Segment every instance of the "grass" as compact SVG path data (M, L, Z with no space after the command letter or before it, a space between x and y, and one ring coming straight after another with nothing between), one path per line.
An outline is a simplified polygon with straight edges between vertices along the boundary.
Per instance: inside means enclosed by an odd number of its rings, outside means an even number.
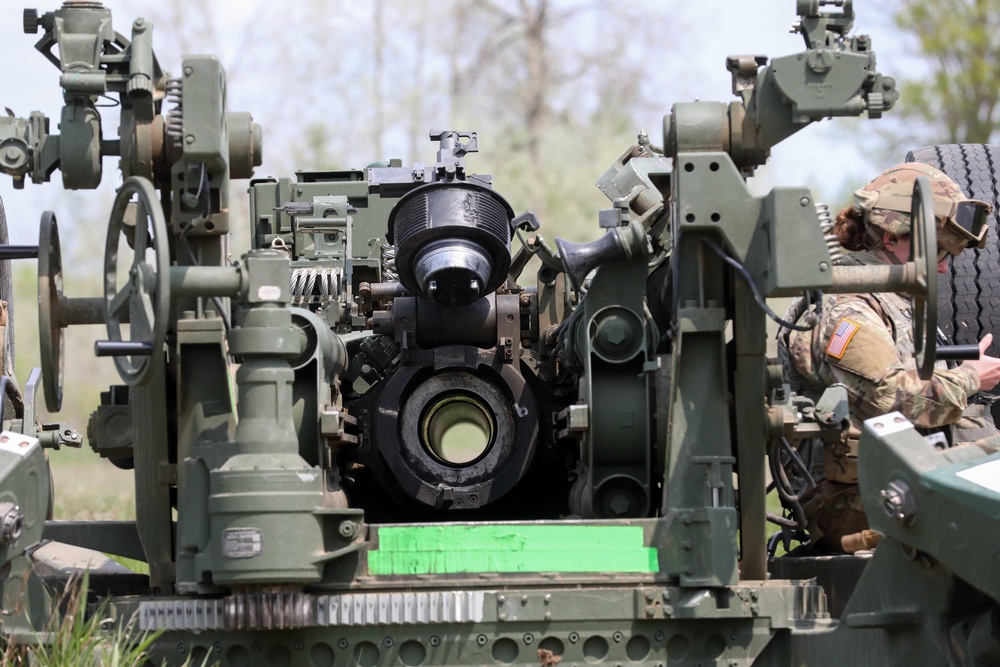
M64 449L49 453L56 494L55 518L62 520L129 520L135 518L135 497L132 471L120 470L87 449L74 450Z
M47 629L43 628L47 641L32 646L8 645L4 648L2 664L11 666L78 667L104 666L113 667L133 667L145 664L150 648L160 633L137 632L135 616L123 621L109 617L107 605L103 603L94 611L88 613L87 596L87 578L85 574L82 579L72 577L53 606Z
M106 603L88 610L86 602L87 575L82 578L72 578L53 605L52 615L45 630L48 641L33 646L7 645L0 656L0 664L13 666L70 667L88 667L92 666L127 667L145 664L147 652L159 633L140 633L136 626L137 618L117 619L111 617ZM135 518L135 502L132 472L117 469L88 450L62 450L49 452L55 490L55 520L126 520ZM145 563L110 555L116 560L136 572L146 573L149 567Z

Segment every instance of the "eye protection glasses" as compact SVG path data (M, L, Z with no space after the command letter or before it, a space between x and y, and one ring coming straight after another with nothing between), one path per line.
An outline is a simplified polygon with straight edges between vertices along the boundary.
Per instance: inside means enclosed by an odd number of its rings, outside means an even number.
M939 228L948 231L962 240L961 244L963 248L981 247L988 229L988 217L992 210L992 205L978 200L966 200L958 202L934 199L934 214L938 221ZM910 197L890 196L879 197L873 207L905 213L911 213L912 201Z

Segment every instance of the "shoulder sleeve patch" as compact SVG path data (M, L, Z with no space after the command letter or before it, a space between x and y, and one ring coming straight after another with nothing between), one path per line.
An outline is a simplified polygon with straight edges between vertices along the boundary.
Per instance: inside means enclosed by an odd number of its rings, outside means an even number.
M851 319L842 319L838 322L827 348L828 353L825 359L828 364L851 372L876 382L883 378L889 369L900 362L897 350L888 331L879 326L866 322L863 318ZM838 332L841 340L837 342ZM840 356L834 356L834 351Z
M831 337L826 349L826 354L838 360L842 358L851 340L860 328L860 325L846 318L842 318L838 323Z

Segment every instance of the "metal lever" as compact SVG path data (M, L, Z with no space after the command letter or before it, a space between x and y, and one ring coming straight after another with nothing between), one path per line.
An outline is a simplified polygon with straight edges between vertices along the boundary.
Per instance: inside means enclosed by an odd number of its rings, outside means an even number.
M95 341L94 349L96 356L100 357L139 356L151 356L153 351L153 346L151 342L109 341Z
M38 246L16 245L0 245L0 260L23 259L37 258L39 250Z
M980 358L980 350L978 345L974 344L956 345L938 346L936 352L936 360L976 360Z

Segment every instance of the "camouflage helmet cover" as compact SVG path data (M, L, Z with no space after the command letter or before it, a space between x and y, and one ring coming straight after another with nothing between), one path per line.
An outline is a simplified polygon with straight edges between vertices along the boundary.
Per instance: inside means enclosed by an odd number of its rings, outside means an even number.
M950 205L970 200L963 193L959 185L942 171L926 163L910 162L889 168L863 187L855 191L856 207L865 212L865 219L867 223L897 236L907 235L911 233L910 215L906 212L878 207L879 200L906 198L912 197L915 180L920 175L928 176L932 186L932 196L936 204ZM943 230L943 221L938 220L939 246L957 255L967 244L958 239L951 239L946 226Z

